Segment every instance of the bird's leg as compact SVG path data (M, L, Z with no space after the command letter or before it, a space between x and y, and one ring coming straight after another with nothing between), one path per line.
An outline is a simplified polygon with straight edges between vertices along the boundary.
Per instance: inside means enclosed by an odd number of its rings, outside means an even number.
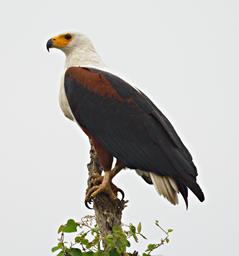
M102 176L98 175L98 176L94 178L93 183L93 187L90 188L86 193L85 202L89 202L94 198L100 193L104 193L109 196L110 200L114 201L117 197L117 193L120 192L122 196L123 199L124 195L123 191L115 186L112 182L113 177L121 170L125 167L120 163L118 161L115 166L112 170L105 170L105 172L104 176Z
M91 197L93 197L93 198L98 194L102 192L104 192L109 195L112 200L116 199L116 197L114 193L112 193L111 182L111 175L110 171L105 171L105 173L103 177L103 179L101 183L98 187L93 193L92 191Z
M111 178L112 180L114 176L115 177L123 168L125 168L124 164L123 164L119 161L117 159L117 161L114 167L111 171Z

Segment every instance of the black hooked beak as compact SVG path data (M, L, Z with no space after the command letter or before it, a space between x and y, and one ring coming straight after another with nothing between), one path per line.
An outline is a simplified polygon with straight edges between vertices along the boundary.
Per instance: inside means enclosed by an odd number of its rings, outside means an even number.
M49 51L49 49L53 47L53 43L52 39L49 39L47 42L46 46L48 53Z

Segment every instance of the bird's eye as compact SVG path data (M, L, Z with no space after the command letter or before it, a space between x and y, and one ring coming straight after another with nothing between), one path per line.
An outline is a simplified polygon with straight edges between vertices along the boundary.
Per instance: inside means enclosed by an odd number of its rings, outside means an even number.
M66 40L70 40L72 38L71 34L67 33L69 34L67 34L64 36Z

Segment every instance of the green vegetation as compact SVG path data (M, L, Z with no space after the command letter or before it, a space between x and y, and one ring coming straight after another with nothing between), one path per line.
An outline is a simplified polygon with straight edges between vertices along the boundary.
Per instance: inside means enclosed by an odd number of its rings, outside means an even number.
M104 256L139 255L134 249L132 253L127 253L130 249L132 250L130 241L134 240L137 244L141 239L147 239L142 233L142 226L140 222L137 226L131 224L127 225L123 225L123 227L115 226L110 234L103 239L101 238L99 229L96 224L94 216L89 215L82 218L80 222L76 222L74 219L69 219L66 224L60 226L58 230L60 237L57 245L52 248L52 252L56 252L56 256ZM156 250L161 246L169 242L169 235L173 230L171 229L165 230L160 226L158 221L155 221L155 225L164 233L164 238L162 238L156 243L151 243L147 245L147 247L141 256L151 256L153 252L156 255ZM66 241L66 235L69 239L69 241Z

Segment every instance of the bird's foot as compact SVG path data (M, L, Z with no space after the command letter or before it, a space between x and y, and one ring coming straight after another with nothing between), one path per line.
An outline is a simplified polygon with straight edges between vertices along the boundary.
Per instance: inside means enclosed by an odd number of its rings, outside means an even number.
M122 201L124 198L124 192L112 183L111 179L113 178L109 172L106 172L104 176L96 175L93 178L92 183L92 187L88 188L86 192L85 203L86 207L91 209L89 206L89 205L98 194L103 193L107 195L111 201L113 201L117 199L117 197L118 191L122 196Z

